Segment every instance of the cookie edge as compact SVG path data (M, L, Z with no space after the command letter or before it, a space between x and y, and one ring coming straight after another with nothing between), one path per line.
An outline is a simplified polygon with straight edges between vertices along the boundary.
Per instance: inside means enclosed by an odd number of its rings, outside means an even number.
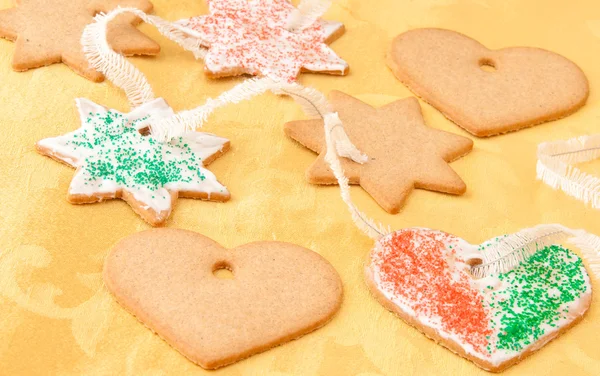
M435 329L421 324L411 316L406 313L395 304L388 299L384 295L375 284L371 267L371 256L374 250L370 250L367 254L364 266L364 279L370 293L379 304L399 318L403 320L403 322L417 330L426 337L442 347L471 362L483 370L494 373L499 373L519 363L531 355L540 350L581 322L588 312L591 305L593 292L591 291L584 302L585 308L582 314L577 317L567 325L545 337L539 347L534 346L528 349L519 355L502 362L495 366L491 363L467 354L460 345L451 339L444 339L439 335Z

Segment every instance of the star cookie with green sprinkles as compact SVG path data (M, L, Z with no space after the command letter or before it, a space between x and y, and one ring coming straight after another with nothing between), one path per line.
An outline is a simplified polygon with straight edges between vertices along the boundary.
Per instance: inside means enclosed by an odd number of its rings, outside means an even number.
M501 238L495 238L479 246L473 245L451 234L422 228L411 228L394 232L380 239L371 252L365 269L367 284L379 302L441 345L466 358L485 370L499 372L513 365L539 349L580 321L590 306L592 293L590 279L581 258L571 251L559 245L541 247L530 257L507 272L490 274L477 280L471 273L470 260L479 259L486 248Z
M162 225L170 215L175 200L179 197L224 202L230 198L230 193L205 166L229 149L229 140L214 135L200 132L188 132L167 142L159 142L144 132L154 119L175 115L173 111L161 97L138 107L128 114L108 109L85 99L77 99L77 105L82 124L80 128L65 135L41 140L35 146L40 153L77 169L68 190L68 201L75 204L92 203L115 198L123 198L145 221L154 226Z

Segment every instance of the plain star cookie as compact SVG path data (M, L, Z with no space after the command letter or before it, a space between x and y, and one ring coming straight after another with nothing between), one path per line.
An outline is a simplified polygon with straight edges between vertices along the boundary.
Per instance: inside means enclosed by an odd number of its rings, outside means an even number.
M369 157L369 161L362 165L346 159L341 160L342 166L351 184L360 184L378 203L382 208L391 213L398 213L410 193L414 188L430 190L453 194L463 194L467 187L462 180L450 167L448 163L472 151L473 142L467 138L431 128L425 125L418 101L413 97L396 101L376 109L344 93L333 91L329 96L333 110L337 111L350 140ZM337 184L336 178L330 169L325 159L325 140L323 126L323 120L314 120L292 121L285 125L286 134L303 145L319 154L318 159L308 168L307 177L312 184Z
M589 90L587 78L576 64L558 54L537 48L519 47L491 50L474 40L457 32L438 29L417 29L397 36L393 41L387 59L388 64L398 79L415 93L440 111L449 119L472 134L481 137L491 136L521 129L568 116L583 106L587 101Z
M174 115L173 111L161 97L139 107L127 114L108 109L84 99L76 100L82 124L79 129L62 136L41 140L36 145L38 152L78 169L69 187L68 201L75 204L92 203L114 198L122 198L146 221L153 226L162 225L170 215L174 201L179 197L225 202L231 197L227 190L205 166L229 149L229 140L207 133L187 132L163 144L143 132L153 120Z
M540 247L531 257L500 273L491 273L484 278L477 279L471 272L473 261L485 259L485 253L505 237L499 237L477 246L447 233L425 229L407 229L394 232L378 240L368 257L365 269L367 283L374 296L385 307L441 345L466 358L485 370L499 372L522 360L579 322L590 306L592 294L590 279L581 258L571 251L559 245ZM518 250L505 254L505 259L517 256Z
M346 62L340 58L327 45L343 34L345 28L341 23L325 21L318 19L311 25L301 30L289 30L288 26L293 13L297 9L287 0L208 0L210 14L182 20L177 23L189 34L198 38L202 46L208 49L204 58L206 74L212 77L234 76L244 74L268 76L272 78L293 81L301 71L317 72L341 75L347 74L349 68Z
M235 362L302 336L326 324L338 310L342 301L342 284L338 274L329 262L316 253L296 245L279 242L254 242L228 250L206 237L190 231L170 229L155 229L132 235L120 241L109 254L104 265L104 280L108 289L122 306L189 360L207 369L215 369ZM229 269L233 275L232 279L219 278L214 272L221 269Z
M80 40L84 27L92 22L95 14L99 12L107 12L119 6L132 6L147 12L151 11L154 6L147 0L18 0L16 7L0 11L0 36L16 42L12 65L14 70L21 71L62 62L82 76L92 81L98 82L103 80L103 75L89 66L83 52ZM140 20L130 15L122 15L108 27L108 39L113 49L125 55L157 55L161 47L133 26Z

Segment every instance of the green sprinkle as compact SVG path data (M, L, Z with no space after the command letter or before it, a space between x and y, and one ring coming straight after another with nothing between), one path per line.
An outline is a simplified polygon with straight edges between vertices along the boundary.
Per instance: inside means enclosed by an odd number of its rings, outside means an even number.
M85 184L101 180L113 181L128 188L147 189L154 191L170 183L176 182L185 183L198 183L204 181L206 177L201 170L202 160L182 137L166 143L156 142L152 137L144 136L137 130L136 124L147 119L143 118L130 122L121 114L109 110L106 114L96 113L90 113L85 123L91 125L80 129L79 133L67 141L67 145L76 150L80 148L92 150L85 159L82 168L85 173Z
M587 287L582 260L569 250L557 245L553 245L538 251L526 262L509 272L499 275L499 279L512 286L500 294L493 294L489 304L492 309L499 309L497 315L500 325L496 348L501 349L519 351L537 340L546 333L545 326L552 328L556 327L558 322L569 311L561 307L565 304L572 302L586 292Z

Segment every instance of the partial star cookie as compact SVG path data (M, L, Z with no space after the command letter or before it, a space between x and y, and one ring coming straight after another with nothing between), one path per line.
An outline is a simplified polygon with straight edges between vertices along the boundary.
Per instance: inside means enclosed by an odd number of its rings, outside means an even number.
M423 189L459 195L466 191L466 186L462 179L451 169L448 163L463 156L472 150L473 143L470 139L450 133L427 127L424 122L418 100L412 97L396 101L376 109L342 92L332 91L329 96L334 110L338 112L348 136L357 148L369 156L369 161L362 165L343 158L342 166L351 184L360 184L375 200L383 208L391 214L398 213L413 188ZM325 154L325 145L323 122L319 120L291 121L284 126L286 134L303 145L319 154L318 158L307 171L307 179L314 184L337 184L337 181L324 158Z
M205 71L209 77L221 77L245 74L266 76L291 82L295 80L301 71L305 71L344 75L348 72L348 64L340 58L328 45L344 33L344 24L319 19L312 25L300 31L293 32L288 30L288 20L296 8L287 0L208 0L210 14L182 20L178 22L188 34L200 39L201 45L208 49L205 58Z
M41 140L36 145L37 150L42 154L67 164L77 169L68 191L68 201L75 204L92 203L114 198L123 198L145 221L154 226L162 225L170 215L174 201L179 197L225 202L231 197L228 191L205 166L229 149L229 140L208 133L188 132L166 143L159 142L143 132L153 120L174 115L173 111L161 97L137 108L126 115L115 110L109 110L86 99L78 99L77 104L82 125L79 129L62 136Z
M93 16L99 12L107 12L119 6L126 7L134 7L149 13L153 8L152 4L147 0L16 0L16 7L0 11L0 37L16 42L12 65L14 70L21 71L63 62L78 74L94 82L103 81L103 75L90 67L83 53L80 41L84 27L93 21ZM107 39L114 50L128 56L135 55L157 55L161 49L159 45L134 27L140 20L130 15L121 15L109 25Z

